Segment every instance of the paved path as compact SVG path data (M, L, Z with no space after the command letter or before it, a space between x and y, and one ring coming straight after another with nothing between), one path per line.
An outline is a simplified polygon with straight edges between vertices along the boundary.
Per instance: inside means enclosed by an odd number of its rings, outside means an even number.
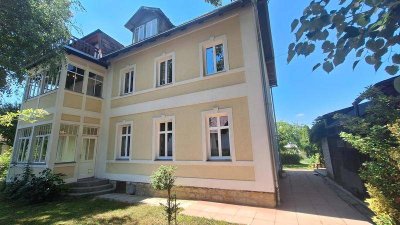
M242 224L261 225L343 225L365 225L370 224L365 217L338 197L334 191L326 184L322 178L313 174L313 171L299 170L291 170L286 172L286 177L281 180L281 206L276 209L272 209L252 207L201 201L196 201L186 207L183 213L189 215L198 216Z
M313 171L299 170L291 170L286 172L286 176L281 179L281 206L276 209L262 208L219 203L203 201L179 200L184 214L194 216L204 217L218 220L222 220L234 223L242 224L261 225L370 225L366 218L336 195L336 193L326 184L322 178L313 174ZM130 203L142 203L154 205L158 205L167 201L162 198L156 198L135 196L117 193L98 196L100 198L125 202Z

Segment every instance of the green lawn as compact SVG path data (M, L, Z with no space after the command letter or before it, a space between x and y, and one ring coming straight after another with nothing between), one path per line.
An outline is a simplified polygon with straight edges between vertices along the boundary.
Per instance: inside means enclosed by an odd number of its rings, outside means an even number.
M33 224L37 225L48 224L115 224L149 225L166 224L164 215L161 207L145 205L143 204L134 205L90 198L82 198L78 199L67 199L60 201L53 202L34 205L28 205L0 199L0 224ZM178 224L200 225L211 224L223 225L229 223L211 220L202 218L180 215L178 219Z

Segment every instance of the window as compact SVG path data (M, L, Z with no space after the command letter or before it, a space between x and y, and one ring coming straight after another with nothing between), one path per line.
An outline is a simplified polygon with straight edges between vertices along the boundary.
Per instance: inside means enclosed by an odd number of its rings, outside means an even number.
M223 72L229 70L228 59L227 46L227 42L226 37L227 36L223 35L216 38L212 37L207 41L200 43L201 58L202 62L201 72L204 76L208 76L212 75L216 73Z
M78 67L68 64L67 71L67 75L65 88L72 91L80 93L82 93L82 91L84 76L85 70L82 69Z
M155 61L154 67L155 71L154 70L155 76L155 87L159 87L165 85L170 84L174 82L175 72L175 53L173 52L168 54L164 54L161 56L156 58Z
M124 72L123 71L122 82L122 95L127 94L134 92L135 88L135 67L134 67L130 69Z
M50 124L45 124L47 125L42 125L34 127L34 135L32 153L32 161L35 163L45 163L46 155L48 148L48 144L51 132L51 129L52 125Z
M161 117L163 118L159 118L155 119L155 143L157 155L158 160L159 159L172 159L173 155L174 147L174 117Z
M57 67L57 68L46 72L44 78L42 93L45 93L58 89L59 85L59 80L61 71L61 67Z
M122 159L129 159L130 155L131 146L132 132L132 124L120 124L119 126L118 124L117 135L118 139L117 140L118 145L117 148L118 153L117 154L117 158Z
M206 75L211 75L215 73L220 72L225 70L224 63L224 57L223 44L219 44L214 46L206 48L205 53L205 61Z
M14 158L15 162L19 163L23 163L28 162L28 156L29 150L28 152L30 142L32 127L28 128L19 129L17 133L16 147L15 152Z
M232 130L231 109L223 109L216 112L206 112L204 120L205 125L206 143L207 153L209 161L210 160L220 159L225 160L229 160L233 158L233 149Z
M98 132L98 128L94 127L83 127L83 149L81 157L82 162L83 161L89 161L94 159L96 144Z
M41 86L42 76L41 74L37 74L37 75L30 77L28 82L27 93L27 99L32 98L40 95L41 91Z
M88 82L87 86L87 90L86 94L92 96L98 97L102 97L103 78L103 77L91 72L89 72Z
M158 33L158 23L157 19L154 19L150 21L135 28L134 32L133 43L138 42L145 39L155 35Z
M58 145L57 149L56 162L74 162L75 160L76 145L78 133L79 126L77 125L73 125L61 124L60 127Z
M25 95L27 99L35 97L40 95L57 89L59 85L59 81L60 73L61 72L60 67L59 67L54 70L48 71L42 71L42 73L40 73L29 78L27 84L26 95Z

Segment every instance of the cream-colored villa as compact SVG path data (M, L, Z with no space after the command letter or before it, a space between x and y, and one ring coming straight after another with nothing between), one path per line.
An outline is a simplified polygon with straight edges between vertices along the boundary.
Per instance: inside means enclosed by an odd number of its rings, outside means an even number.
M34 124L19 122L17 130L9 179L20 173L28 163L37 173L46 167L65 175L66 182L75 182L80 179L92 177L109 180L117 189L143 195L157 194L149 186L149 175L161 165L173 165L177 167L177 198L201 199L225 202L274 207L279 199L277 174L279 163L277 151L274 113L271 90L277 84L267 5L265 0L244 0L233 2L176 27L159 8L141 7L124 26L132 32L132 44L125 47L103 32L98 30L65 46L67 61L61 65L58 71L37 70L28 80L22 108L43 108L50 114Z

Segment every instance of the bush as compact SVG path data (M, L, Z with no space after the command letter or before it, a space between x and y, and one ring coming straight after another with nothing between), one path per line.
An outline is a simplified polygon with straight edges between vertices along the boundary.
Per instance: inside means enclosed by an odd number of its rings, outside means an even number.
M55 199L63 196L66 191L66 186L62 178L63 174L54 174L51 169L46 169L40 172L38 176L33 174L31 168L27 166L24 170L22 177L16 176L13 181L7 184L3 192L7 199L21 199L29 202L30 203L37 203L47 201L51 201Z
M7 150L2 154L0 156L0 181L5 179L7 175L9 167L11 160L11 154L12 150L11 148Z
M290 153L284 152L283 152L279 155L281 156L281 160L282 164L286 165L293 164L300 164L301 156L297 154Z
M167 190L168 195L167 204L163 206L167 217L168 223L170 225L172 221L175 221L175 225L177 223L176 218L177 220L177 214L179 211L179 204L176 203L176 195L171 195L171 191L174 186L175 179L176 179L174 175L175 173L176 167L170 166L164 166L162 165L151 176L151 184L154 189L159 190Z

